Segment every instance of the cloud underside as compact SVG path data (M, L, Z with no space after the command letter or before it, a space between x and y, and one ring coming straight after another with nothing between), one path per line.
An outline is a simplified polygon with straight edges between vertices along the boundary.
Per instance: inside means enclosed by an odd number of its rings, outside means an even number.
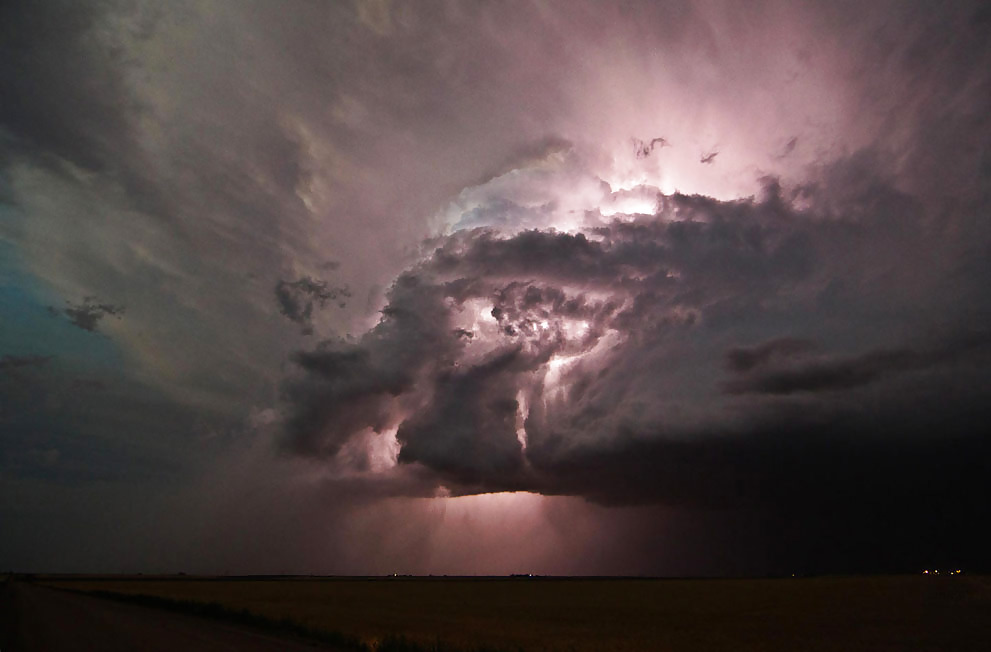
M285 445L296 453L325 460L340 473L372 469L375 445L395 436L400 450L386 478L407 470L418 479L395 490L428 493L442 487L456 494L517 490L576 495L607 503L657 502L727 506L809 499L845 486L854 494L876 477L904 499L919 491L918 474L972 462L987 446L975 433L988 410L981 399L991 350L988 332L959 312L959 295L948 310L938 300L955 265L921 271L902 257L932 242L917 202L889 187L876 185L840 205L827 187L786 191L770 180L763 198L722 202L707 197L659 194L656 215L625 215L580 232L532 229L509 234L485 228L461 231L433 242L423 260L395 280L379 324L355 341L327 341L294 357L299 373L283 387L291 411Z

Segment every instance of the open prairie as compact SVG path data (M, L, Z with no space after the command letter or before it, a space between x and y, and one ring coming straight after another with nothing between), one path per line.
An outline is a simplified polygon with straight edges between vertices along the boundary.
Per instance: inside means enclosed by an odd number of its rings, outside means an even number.
M466 648L485 646L530 651L661 650L987 650L991 644L991 578L962 575L951 577L908 576L714 580L497 578L291 578L287 579L183 578L86 578L50 580L46 584L78 591L153 596L186 603L216 603L235 611L245 610L270 620L288 620L310 629L351 635L371 645L393 634L423 643L443 642Z

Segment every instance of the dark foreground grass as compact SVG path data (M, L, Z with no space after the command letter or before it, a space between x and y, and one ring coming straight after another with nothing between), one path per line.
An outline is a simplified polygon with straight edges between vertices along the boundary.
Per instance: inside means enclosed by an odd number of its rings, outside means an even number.
M388 651L525 650L529 652L648 652L674 650L792 651L961 650L991 651L991 579L965 575L950 577L842 577L720 580L439 578L261 578L133 577L45 578L43 583L81 591L148 596L187 606L182 608L214 617L244 619L236 621L324 642L339 649Z
M453 645L438 639L433 642L414 641L402 635L390 634L370 645L356 637L337 631L307 627L288 617L274 619L243 609L233 609L217 602L203 602L191 600L178 600L143 594L129 594L100 590L78 591L90 596L185 614L248 627L281 637L290 637L344 651L363 652L523 652L522 647L512 650L487 647L468 647Z

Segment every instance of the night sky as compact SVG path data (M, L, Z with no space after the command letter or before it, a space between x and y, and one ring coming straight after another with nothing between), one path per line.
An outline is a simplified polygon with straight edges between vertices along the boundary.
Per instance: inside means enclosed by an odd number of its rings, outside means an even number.
M734 575L848 572L916 572L937 566L989 571L991 471L991 236L991 9L983 2L593 2L504 2L23 1L0 4L0 570L90 572Z

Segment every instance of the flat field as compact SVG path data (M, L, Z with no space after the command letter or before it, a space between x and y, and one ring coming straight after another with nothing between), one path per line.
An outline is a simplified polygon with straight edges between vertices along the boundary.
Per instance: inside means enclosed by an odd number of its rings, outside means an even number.
M705 579L399 578L316 578L270 579L180 578L169 579L121 578L49 579L45 584L73 590L156 596L182 602L218 603L233 610L246 610L272 620L288 619L310 629L339 632L372 644L391 634L428 644L440 641L465 648L484 646L510 650L540 651L787 650L991 650L991 578L963 575L951 577L912 576L709 580Z

